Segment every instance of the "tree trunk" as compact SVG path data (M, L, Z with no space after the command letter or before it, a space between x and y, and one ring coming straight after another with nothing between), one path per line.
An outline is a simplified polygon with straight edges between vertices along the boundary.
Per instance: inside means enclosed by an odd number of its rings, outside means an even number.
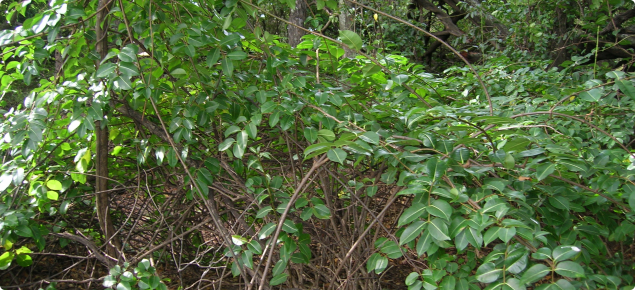
M305 32L297 26L304 27L304 22L306 19L307 12L308 6L307 8L306 0L296 0L295 7L290 13L289 22L290 22L296 25L288 25L288 33L289 45L292 47L296 47L301 41L301 37L305 35Z
M109 203L108 184L108 178L109 174L108 165L108 130L107 126L102 127L101 121L95 121L96 149L96 204L98 220L106 243L106 253L113 258L118 259L118 243L114 236L115 231L108 210ZM96 23L95 30L97 42L96 49L102 59L106 56L108 51L107 40L107 32L108 24L106 18L110 9L109 8L101 9L106 5L111 5L112 1L100 0L96 17ZM99 63L95 64L98 68Z
M339 0L339 8L340 12L338 20L339 20L339 29L340 31L345 30L352 30L352 16L349 12L349 6L347 5L345 0ZM344 57L349 58L351 58L355 56L355 52L347 47L345 47L345 52Z

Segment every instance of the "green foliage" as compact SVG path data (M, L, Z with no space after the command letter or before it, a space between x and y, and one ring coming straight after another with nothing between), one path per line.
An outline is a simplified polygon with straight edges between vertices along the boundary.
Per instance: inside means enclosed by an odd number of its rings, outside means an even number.
M130 266L127 262L122 266L117 265L110 269L109 273L110 274L104 277L103 286L112 289L127 289L125 290L136 289L142 290L149 289L166 290L168 289L159 276L156 275L156 269L152 266L150 261L144 258L134 269L132 272L126 269Z
M51 237L74 233L87 234L84 245L106 245L94 217L95 126L109 127L111 181L145 199L152 210L138 216L112 215L126 236L134 234L137 220L159 237L134 252L131 247L142 247L125 238L122 250L140 256L150 247L161 263L165 261L161 250L178 240L185 251L171 249L168 255L229 269L233 276L277 286L298 278L292 268L316 269L317 250L332 256L320 266L337 284L342 275L364 275L375 279L390 270L391 260L420 261L405 281L410 289L513 289L632 289L635 270L632 260L619 249L633 246L635 198L635 156L631 150L635 124L635 75L601 68L592 71L576 66L575 59L562 70L547 69L547 60L527 66L505 56L490 59L476 70L454 66L440 75L429 74L423 67L394 52L345 58L342 44L361 53L367 40L354 31L339 31L340 42L310 34L294 49L262 29L257 20L265 10L247 1L210 1L211 12L195 4L121 1L110 12L112 23L107 56L101 60L94 52L94 31L74 32L84 20L94 27L95 5L77 6L54 0L45 11L25 21L23 27L0 32L0 45L6 45L2 62L0 91L5 92L18 82L29 84L52 52L59 51L66 60L62 74L44 77L24 99L23 106L2 111L0 197L0 269L8 269L14 261L21 267L31 266L31 252L44 251ZM104 279L104 286L120 289L167 289L146 259L130 272L118 265ZM201 258L198 251L205 246L221 252ZM391 212L396 228L386 227L385 212ZM215 231L203 230L188 235L213 220ZM65 38L49 37L63 30L69 33ZM542 39L534 39L535 46L546 47ZM318 1L322 9L335 1ZM482 78L487 87L480 87L476 75ZM62 248L70 241L58 239Z

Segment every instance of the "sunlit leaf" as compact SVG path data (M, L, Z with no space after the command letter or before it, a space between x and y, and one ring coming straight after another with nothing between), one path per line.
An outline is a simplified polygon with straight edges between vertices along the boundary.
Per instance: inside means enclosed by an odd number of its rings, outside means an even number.
M361 50L363 45L362 40L358 34L352 31L348 30L340 30L340 38L343 43L347 45L352 49L357 50Z

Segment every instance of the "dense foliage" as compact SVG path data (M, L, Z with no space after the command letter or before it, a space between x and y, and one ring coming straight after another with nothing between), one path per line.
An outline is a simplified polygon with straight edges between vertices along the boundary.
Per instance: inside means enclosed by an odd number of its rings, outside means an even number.
M632 289L635 285L635 150L635 75L598 60L598 55L626 43L600 44L598 31L592 50L569 50L573 56L555 67L550 49L561 37L548 13L560 13L565 1L547 1L556 8L540 13L513 1L495 1L477 8L460 5L474 17L492 14L514 34L508 39L496 39L492 30L461 24L456 28L481 37L478 64L458 64L463 58L451 45L429 53L443 59L434 65L436 74L415 60L422 55L402 48L418 35L427 37L426 44L441 40L425 32L441 32L452 24L429 21L426 30L390 18L386 13L353 1L347 6L332 0L311 2L303 42L293 48L266 27L283 25L294 0L259 4L248 0L155 2L150 0L52 1L48 3L12 2L3 5L11 28L0 31L0 93L20 100L19 106L6 101L1 120L0 231L0 284L11 287L61 289L74 286L125 289L228 288L267 289L277 285L305 289L448 289ZM572 31L580 38L605 26L614 15L634 10L632 2L590 1L570 21L587 25ZM329 23L342 8L357 13L357 31L334 29ZM514 24L516 18L541 19L543 26ZM39 10L18 24L14 19L30 8ZM469 42L465 36L449 39L457 47ZM391 8L406 18L406 5ZM604 16L591 26L591 11ZM518 38L531 44L520 50Z

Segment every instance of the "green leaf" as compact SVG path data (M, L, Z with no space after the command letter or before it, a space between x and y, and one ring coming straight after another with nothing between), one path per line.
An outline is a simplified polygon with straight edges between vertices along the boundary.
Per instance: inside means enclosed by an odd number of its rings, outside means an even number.
M578 172L584 172L588 170L586 165L583 161L564 159L559 159L557 163L566 166L569 170L573 171Z
M1 255L0 256L0 270L5 270L10 266L12 261L14 257L14 253L12 252L6 252Z
M495 284L491 284L486 288L489 289L512 290L526 290L526 288L518 279L514 278L508 278L503 282L502 282Z
M117 283L117 279L113 276L111 275L109 275L104 278L104 282L101 284L105 287L110 288L116 284Z
M232 48L240 41L240 35L237 33L231 33L222 39L219 44L221 47L225 47Z
M449 232L447 224L442 220L439 218L434 218L428 227L428 229L433 238L440 241L448 240L452 239L449 236Z
M308 127L304 129L304 136L308 142L313 143L317 140L318 136L318 130L312 127Z
M549 248L545 247L539 249L534 253L532 254L532 258L539 260L543 260L550 259L552 254L552 252Z
M32 256L28 255L28 254L33 252L28 248L22 245L22 247L16 250L15 252L16 256L15 256L17 264L23 267L27 267L33 264Z
M429 230L428 230L423 232L423 233L419 239L417 244L416 247L417 254L420 256L424 254L430 247L433 241L432 240L432 236Z
M558 195L560 196L553 196L548 198L550 204L556 208L559 209L568 211L569 209L570 211L570 205L569 201L566 197L562 196Z
M47 191L47 193L46 194L48 199L53 200L57 200L59 199L59 195L58 192L54 191Z
M19 225L19 226L15 228L14 232L18 235L24 237L31 237L33 236L32 231L27 225L23 224L24 225Z
M234 68L232 60L227 58L228 57L224 57L221 61L221 65L223 73L227 76L230 77L232 76Z
M234 138L230 138L226 139L218 145L219 151L224 151L230 148L232 144L236 141L235 140Z
M274 286L279 285L285 282L286 282L287 279L289 275L290 274L284 273L278 275L273 277L269 282L271 286Z
M501 269L497 269L495 265L496 264L489 262L491 263L485 263L483 264L477 269L476 274L476 279L481 282L484 283L491 283L495 281L500 277L503 272L503 270Z
M426 163L426 167L428 171L428 173L434 177L434 181L439 179L445 174L447 167L444 161L442 161L437 158L430 158Z
M336 148L329 150L327 153L328 158L332 161L335 162L339 162L337 163L343 164L348 154L343 150L339 148Z
M321 10L325 7L326 1L324 0L317 0L316 2L317 10ZM369 272L370 272L370 270L366 271Z
M45 29L50 18L51 14L45 14L41 16L41 17L32 27L33 33L37 34L41 32Z
M122 49L118 55L118 58L123 62L135 62L137 59L138 49L139 49L137 45L133 44L128 44Z
M177 165L178 159L175 151L174 148L170 148L167 155L168 159L168 163L170 167L173 167Z
M427 222L423 221L416 221L406 228L402 233L400 237L400 240L399 245L403 245L408 243L418 237L419 235L424 229L427 224Z
M564 261L562 262L561 262L556 265L555 272L560 275L571 278L583 278L585 277L584 270L580 264L570 261Z
M399 74L401 75L393 76L392 80L398 85L402 85L405 81L406 83L409 77L408 76L408 75L403 74Z
M364 134L359 136L359 138L366 142L377 145L379 145L379 140L380 142L379 136L376 132L368 131L370 132L365 132Z
M378 275L379 274L385 270L387 268L388 264L388 260L386 257L382 256L381 256L376 260L375 267L375 271Z
M333 132L333 131L327 129L323 129L318 131L318 137L321 137L325 139L326 141L331 142L335 140L335 135Z
M458 149L452 152L451 154L451 158L457 162L464 164L471 158L471 152L469 149L465 148L458 148Z
M499 233L499 237L503 242L507 243L515 236L516 232L516 228L515 227L512 227L508 228L500 228Z
M218 47L213 48L215 49L210 50L206 58L206 63L209 68L210 68L215 65L220 57L220 48Z
M131 81L129 77L125 77L119 76L115 78L113 84L114 82L115 88L116 88L120 90L130 90L132 89L132 85Z
M247 243L248 240L245 238L239 235L232 235L232 243L235 245L240 246Z
M499 198L495 197L488 199L488 200L485 204L482 209L483 213L491 212L494 211L494 212L504 208L508 207L507 203L503 200ZM504 188L504 186L501 182L501 188L505 189Z
M120 71L122 75L126 76L128 78L135 77L133 76L138 76L139 74L137 67L132 63L126 62L121 62L119 66L119 71Z
M378 186L370 186L366 188L366 194L368 197L372 197L376 194L378 190Z
M482 235L480 231L472 227L468 227L463 231L465 232L465 236L469 243L471 244L478 249L482 248L483 243L483 239Z
M204 168L200 168L197 173L197 175L198 179L203 181L206 186L208 185L210 186L213 184L214 180L214 179L211 173L208 169Z
M237 257L236 256L237 261L234 261L231 268L232 274L235 278L236 277L239 275L240 275L240 266L242 263L242 261L237 259L239 258Z
M295 224L291 220L287 219L283 222L282 229L282 230L288 233L294 233L298 232L298 230Z
M62 188L62 183L57 180L52 179L48 181L47 182L46 184L49 189L54 190L60 191Z
M182 77L187 75L187 73L184 69L180 68L175 68L170 74L175 77L178 78Z
M515 168L515 160L513 156L511 154L507 153L504 159L504 160L503 164L505 168L511 170Z
M494 226L490 228L489 228L484 235L484 245L486 246L497 238L499 237L499 232L502 228Z
M513 138L507 142L503 148L504 152L520 152L524 151L529 144L532 142L528 139L523 137L516 137L518 138Z
M252 240L247 244L247 248L254 253L258 255L262 254L262 246L256 240Z
M447 202L443 200L439 199L433 201L429 207L427 207L428 212L433 215L444 219L449 222L452 214L453 210L452 206Z
M509 272L514 274L518 274L525 270L527 266L529 259L529 254L523 249L519 249L520 254L513 257L507 261L505 261L506 269ZM518 258L515 257L517 256Z
M518 122L515 119L506 117L490 116L481 116L479 117L474 117L471 121L478 122L483 121L483 125L489 125L493 124L498 125L514 123Z
M317 144L311 145L306 148L304 152L304 155L307 156L314 152L319 151L325 151L323 152L329 151L326 149L330 149L333 145L332 143L319 143Z
M243 155L247 146L248 141L248 137L247 132L244 130L237 134L237 138L233 153L236 158L242 158Z
M603 93L601 89L599 88L596 88L580 93L580 98L586 101L593 102L598 102L601 98Z
M98 69L96 73L96 77L99 78L104 78L110 76L115 70L117 66L116 65L116 64L109 62L102 64Z
M378 253L374 253L368 258L367 262L366 267L367 272L370 272L374 270L378 258L382 256Z
M233 20L232 16L230 15L226 15L228 16L224 19L223 26L223 30L227 30L230 26ZM286 278L285 279L286 281Z
M272 276L277 276L281 274L285 269L288 263L288 262L282 259L277 261L272 271Z
M397 226L400 227L413 221L420 217L422 215L423 215L426 210L426 206L424 204L420 203L413 203L411 207L405 210L400 217Z
M411 286L413 284L419 279L420 275L416 272L411 272L406 278L405 283L407 286Z
M395 242L391 240L392 241L388 241L381 247L381 252L386 254L388 258L395 259L400 257L404 254L402 254L400 246Z
M457 278L453 276L445 276L443 279L443 280L439 286L440 286L439 289L456 289L456 286Z
M266 101L261 107L261 112L264 114L269 113L273 111L277 108L278 105L275 102L271 101Z
M255 139L257 138L257 127L255 123L251 121L245 129L250 138Z
M361 50L363 45L361 37L356 33L352 31L348 30L340 30L339 32L341 41L352 49L357 50Z
M536 264L527 270L523 275L521 279L521 283L525 285L527 284L531 284L539 280L550 273L551 272L550 268L542 264Z
M547 286L545 287L541 287L540 290L575 290L579 289L574 286L569 282L563 279L559 279L556 283L546 284L540 285L543 286ZM613 288L617 290L617 287Z
M261 240L267 237L275 230L276 226L276 224L272 222L271 222L262 227L259 232L258 237Z
M374 253L368 259L366 267L368 272L377 271L375 272L380 273L387 267L388 263L388 260L380 254L378 253Z
M540 181L544 179L554 172L555 170L555 166L557 166L553 163L544 163L546 164L541 164L536 170L536 178Z
M276 126L279 121L280 115L280 111L276 111L272 113L269 119L269 124L272 128Z
M367 77L375 74L379 72L381 72L381 67L372 63L370 63L368 64L362 68L362 70L364 77Z
M245 51L235 50L237 51L233 51L227 54L227 57L231 59L232 60L242 60L246 58L247 58L247 53L243 52Z
M635 88L633 85L631 80L617 80L616 83L621 91L632 100L635 100Z
M566 260L571 258L575 256L581 252L581 249L575 246L563 245L555 247L552 254L552 255L554 262L558 262Z
M313 208L313 213L317 218L322 219L329 219L331 214L330 211L326 205L322 204L315 204Z
M186 45L184 49L185 54L190 57L194 57L196 55L196 51L194 46L190 44L188 45Z
M265 206L258 211L256 215L256 218L262 218L266 216L270 211L274 211L273 210L271 206Z

